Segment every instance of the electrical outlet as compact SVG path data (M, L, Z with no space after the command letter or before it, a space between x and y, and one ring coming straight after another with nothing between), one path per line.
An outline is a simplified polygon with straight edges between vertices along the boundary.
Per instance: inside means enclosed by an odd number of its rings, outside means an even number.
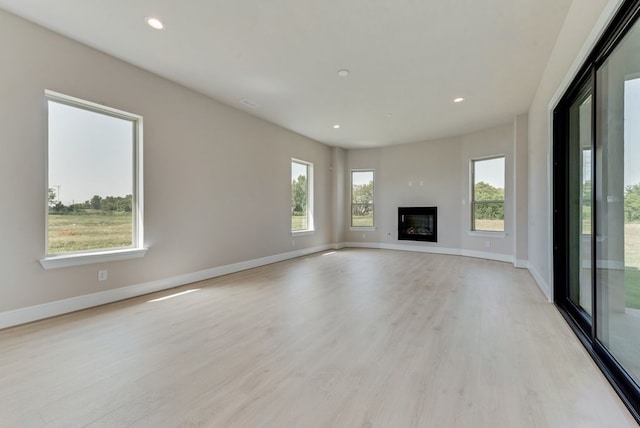
M107 279L107 270L99 270L98 273L98 281L106 281Z
M491 246L491 242L487 240L486 242L485 240L485 246L486 248L490 248Z
M362 237L363 239L366 238L366 234L362 234Z

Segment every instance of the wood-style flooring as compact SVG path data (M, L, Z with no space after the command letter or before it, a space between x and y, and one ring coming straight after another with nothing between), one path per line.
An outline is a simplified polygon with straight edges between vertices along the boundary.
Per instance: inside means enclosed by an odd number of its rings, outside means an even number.
M552 304L547 302L528 272L503 263L463 257L394 251L349 249L304 257L60 317L0 331L0 426L7 427L436 427L626 427L637 425ZM197 289L189 293L158 301L149 300Z

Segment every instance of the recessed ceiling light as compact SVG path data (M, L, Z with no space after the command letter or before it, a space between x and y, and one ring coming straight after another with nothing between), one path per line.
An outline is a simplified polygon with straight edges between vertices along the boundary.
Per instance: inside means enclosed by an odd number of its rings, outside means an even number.
M339 77L347 77L350 73L351 72L347 69L339 69L337 73Z
M457 99L456 97L453 101L456 103L459 103L465 100L464 99L463 97L459 97Z
M151 27L155 29L160 30L164 28L164 25L159 19L151 17L147 17L146 20L147 24Z
M385 116L387 117L391 117L394 116L390 113L386 113Z
M333 126L334 129L339 129L340 127L340 125L338 124L336 124L334 125Z

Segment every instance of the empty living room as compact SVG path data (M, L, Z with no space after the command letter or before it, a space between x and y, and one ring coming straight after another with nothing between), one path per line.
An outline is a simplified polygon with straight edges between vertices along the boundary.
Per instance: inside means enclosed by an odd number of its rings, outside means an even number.
M342 1L162 1L0 0L0 173L3 206L0 214L0 427L634 427L640 423L640 0Z

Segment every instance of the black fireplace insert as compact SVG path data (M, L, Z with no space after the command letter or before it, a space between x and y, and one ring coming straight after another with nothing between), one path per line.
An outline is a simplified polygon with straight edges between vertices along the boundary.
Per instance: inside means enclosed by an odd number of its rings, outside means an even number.
M398 207L398 240L407 240L422 241L437 242L437 207Z

